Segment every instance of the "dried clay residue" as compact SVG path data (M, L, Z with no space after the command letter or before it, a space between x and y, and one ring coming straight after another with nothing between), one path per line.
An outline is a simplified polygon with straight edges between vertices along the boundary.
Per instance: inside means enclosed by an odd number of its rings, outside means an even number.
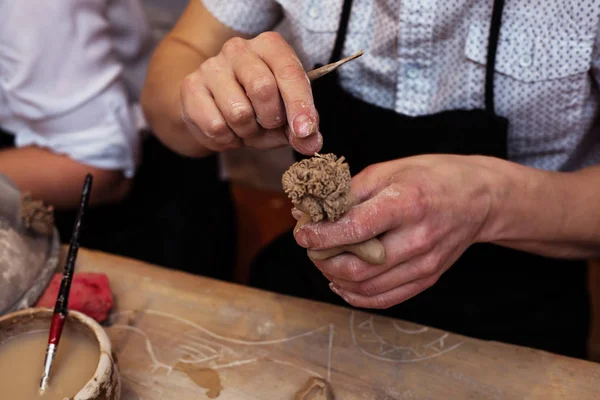
M24 225L26 228L31 229L39 234L48 236L52 235L54 224L54 210L52 206L45 205L42 201L33 199L30 193L22 195L21 202L20 215Z
M223 389L220 377L218 373L212 369L208 368L204 368L185 363L177 363L176 369L186 373L191 380L197 385L207 390L206 393L207 397L213 399L218 397Z
M321 378L311 377L301 389L296 393L295 400L335 400L333 392L330 384Z

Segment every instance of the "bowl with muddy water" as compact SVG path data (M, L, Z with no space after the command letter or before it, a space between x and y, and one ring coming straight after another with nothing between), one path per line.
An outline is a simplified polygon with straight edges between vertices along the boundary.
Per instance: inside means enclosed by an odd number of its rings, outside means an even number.
M113 356L110 341L105 331L97 322L83 314L75 311L69 311L53 365L48 388L42 395L39 390L48 338L48 332L53 311L45 308L29 308L0 317L0 398L14 400L119 400L121 392L120 378L118 368Z

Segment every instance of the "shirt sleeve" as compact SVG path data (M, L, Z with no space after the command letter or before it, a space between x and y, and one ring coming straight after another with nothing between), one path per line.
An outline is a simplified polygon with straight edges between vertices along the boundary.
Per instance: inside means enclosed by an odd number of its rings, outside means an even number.
M139 114L129 100L126 86L123 80L124 66L117 56L111 36L111 28L107 16L107 0L62 0L58 2L34 0L25 2L6 2L0 8L4 20L0 35L0 89L7 112L0 122L3 128L14 133L16 146L37 145L68 156L84 164L103 169L122 170L127 177L133 176L136 168L140 141L137 126Z
M207 10L218 20L225 25L238 32L253 36L272 29L282 18L283 14L280 5L274 0L193 0L196 1L202 1Z

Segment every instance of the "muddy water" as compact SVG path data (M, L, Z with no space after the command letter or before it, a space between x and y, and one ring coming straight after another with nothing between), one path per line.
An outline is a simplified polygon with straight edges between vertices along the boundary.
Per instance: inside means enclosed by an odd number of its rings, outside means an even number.
M96 370L99 359L99 346L93 339L81 333L69 329L65 326L51 373L49 387L43 396L39 394L39 388L48 337L48 331L39 331L14 337L0 343L0 399L23 400L61 400L72 397L84 387Z

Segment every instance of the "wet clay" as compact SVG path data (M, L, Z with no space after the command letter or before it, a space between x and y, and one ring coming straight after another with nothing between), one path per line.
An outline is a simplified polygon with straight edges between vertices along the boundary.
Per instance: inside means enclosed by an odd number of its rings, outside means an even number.
M316 223L326 218L330 221L336 221L349 209L357 203L350 192L351 176L349 166L344 160L344 156L339 158L333 154L327 154L323 155L316 153L314 157L294 163L284 174L282 178L283 189L297 209L305 214L297 221L296 230L308 222ZM366 241L324 250L307 250L308 256L314 260L323 260L345 252L353 253L367 263L378 265L386 262L385 249L377 237Z
M218 397L223 389L219 374L212 369L199 367L188 363L177 363L176 369L186 373L190 379L200 387L207 389L206 396L212 399Z
M54 210L52 206L48 206L39 200L34 200L30 193L25 193L21 199L20 216L25 227L34 231L39 234L47 236L52 235L54 227Z
M301 389L296 393L295 400L334 400L335 398L330 384L321 378L311 377Z
M52 368L49 387L43 396L39 394L39 389L48 337L48 331L38 331L17 336L0 343L0 398L4 399L27 400L61 400L72 397L80 391L92 377L98 365L100 353L98 344L91 338L84 334L65 327L59 345L57 354Z

